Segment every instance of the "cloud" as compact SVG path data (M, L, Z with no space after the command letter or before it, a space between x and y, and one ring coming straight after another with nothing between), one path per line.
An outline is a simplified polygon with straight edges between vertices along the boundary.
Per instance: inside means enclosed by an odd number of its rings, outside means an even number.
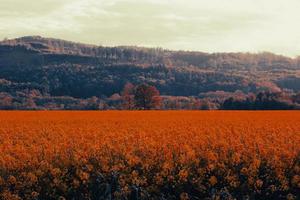
M1 0L0 13L0 37L14 37L35 34L97 44L110 45L128 45L157 46L174 49L198 50L211 52L220 51L224 52L233 51L268 51L293 56L300 54L300 45L297 45L300 35L300 29L297 25L300 20L300 2L295 0L241 0L150 0L34 0Z

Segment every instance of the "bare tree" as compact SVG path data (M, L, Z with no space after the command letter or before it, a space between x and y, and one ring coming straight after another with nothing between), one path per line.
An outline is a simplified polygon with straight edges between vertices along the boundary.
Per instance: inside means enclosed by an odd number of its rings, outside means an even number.
M135 87L134 85L130 83L126 83L123 90L121 94L122 96L122 105L123 109L128 110L134 109L135 104L134 103L134 95Z

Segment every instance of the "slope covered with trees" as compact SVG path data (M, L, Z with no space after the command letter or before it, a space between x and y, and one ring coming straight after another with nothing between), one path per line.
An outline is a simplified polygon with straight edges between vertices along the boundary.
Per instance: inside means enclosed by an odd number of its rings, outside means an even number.
M280 93L291 98L300 91L300 58L294 59L269 53L252 54L248 53L220 53L210 54L201 52L173 51L156 48L128 47L124 46L116 47L106 47L76 43L67 41L35 36L0 41L0 105L2 109L13 108L23 109L27 108L50 109L89 109L93 108L110 109L117 109L122 108L122 90L127 83L138 85L147 84L156 88L162 96L162 108L173 107L191 108L196 102L208 105L209 108L221 108L225 99L245 97L251 94L256 95L261 92ZM88 106L94 101L98 106Z

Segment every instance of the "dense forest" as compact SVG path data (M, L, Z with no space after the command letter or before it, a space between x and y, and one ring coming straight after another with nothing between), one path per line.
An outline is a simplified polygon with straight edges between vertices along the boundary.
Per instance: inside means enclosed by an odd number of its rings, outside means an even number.
M0 109L127 109L124 94L125 85L133 84L133 98L139 86L144 85L152 86L158 91L160 102L151 108L144 105L144 109L281 109L299 109L300 75L300 58L290 58L265 52L257 54L243 53L218 53L210 54L201 52L181 51L174 51L157 48L127 47L128 46L108 47L81 44L62 40L45 38L38 36L29 36L10 40L6 39L0 42ZM134 105L129 109L140 109L141 107Z

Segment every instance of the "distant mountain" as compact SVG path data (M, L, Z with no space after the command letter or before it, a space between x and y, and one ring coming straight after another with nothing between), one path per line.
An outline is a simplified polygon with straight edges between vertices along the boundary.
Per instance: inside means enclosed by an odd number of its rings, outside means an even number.
M12 96L28 95L33 90L43 96L54 97L67 96L71 98L82 99L94 96L101 98L107 98L116 93L120 93L124 85L128 82L135 84L146 83L153 85L158 88L162 95L169 96L192 96L201 98L214 96L218 99L218 94L229 95L255 93L262 91L280 92L278 91L293 92L300 92L300 60L269 53L252 54L248 53L209 53L185 51L174 51L157 48L129 47L125 46L113 47L96 46L37 36L29 36L8 40L0 41L0 93L6 93Z

